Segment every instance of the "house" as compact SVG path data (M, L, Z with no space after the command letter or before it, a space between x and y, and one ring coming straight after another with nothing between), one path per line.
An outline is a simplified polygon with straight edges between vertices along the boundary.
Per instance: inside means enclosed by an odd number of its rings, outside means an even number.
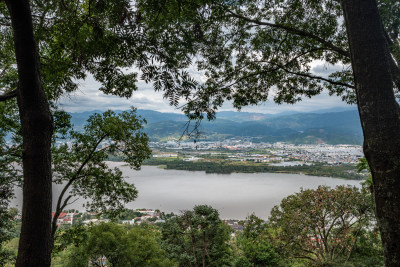
M75 214L73 213L67 213L61 212L58 217L57 220L57 224L58 226L64 224L68 224L72 225L73 223L73 218ZM55 212L52 212L52 219L54 218L55 214Z
M135 219L130 219L132 220L121 220L121 223L124 224L133 225L135 223Z

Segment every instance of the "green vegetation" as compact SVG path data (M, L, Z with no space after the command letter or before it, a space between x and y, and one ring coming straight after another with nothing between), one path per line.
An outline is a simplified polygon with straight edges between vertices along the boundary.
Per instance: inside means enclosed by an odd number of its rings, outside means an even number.
M13 209L8 210L0 206L0 266L3 266L10 261L15 260L17 254L13 252L8 244L9 244L14 236L15 238L16 229L15 225L12 220L15 214Z
M165 222L154 225L150 220L142 221L140 225L117 224L113 222L87 225L75 225L68 229L59 229L60 233L55 241L52 258L52 267L62 267L87 266L89 262L94 266L133 267L139 266L150 267L222 266L229 267L262 267L267 266L282 267L286 266L301 267L311 266L338 267L361 267L366 266L383 267L383 252L381 242L374 215L372 197L368 190L349 186L339 186L332 189L323 185L314 190L302 190L283 199L279 206L274 207L268 222L253 215L238 223L244 226L243 230L233 230L219 218L219 212L208 205L199 205L178 215L164 214L158 210L156 211ZM5 262L7 267L13 265L18 247L18 236L3 244L11 257ZM121 219L129 219L140 214L136 211L129 210L121 214ZM15 220L12 225L17 226Z
M299 173L307 175L317 176L332 177L348 179L355 179L360 180L365 178L363 175L356 172L356 167L350 164L332 165L328 165L320 163L316 163L313 165L285 166L287 167L279 166L273 166L267 163L259 163L252 161L245 161L213 160L185 161L179 158L152 158L142 163L145 165L154 165L156 166L161 165L167 169L185 170L192 171L204 171L207 173L219 173L223 174L236 173L265 173L269 172L274 173Z
M135 226L129 229L125 226L112 223L103 223L91 226L77 233L75 241L71 243L55 257L56 261L53 261L53 266L63 266L74 267L87 266L89 261L95 266L131 267L129 266L157 267L176 266L175 262L168 259L166 253L160 246L160 232L153 226L145 224L139 226ZM70 241L71 239L67 236ZM72 233L67 234L72 235Z
M230 237L230 228L220 220L218 211L207 205L200 205L194 207L193 211L186 211L179 216L174 217L166 221L161 230L164 247L170 257L178 261L180 266L203 266L218 267L231 266L232 256L232 251L228 244Z
M372 197L366 188L360 189L348 186L338 186L334 189L324 186L320 186L314 190L304 190L283 199L280 205L273 208L269 220L269 225L274 232L274 242L280 246L280 251L290 259L303 259L305 265L316 266L383 266L383 253L377 233ZM367 238L369 244L364 243Z
M134 185L125 181L121 171L117 168L110 168L105 162L109 155L122 155L124 162L132 168L138 169L144 159L148 158L151 152L148 146L148 138L143 132L143 119L136 116L136 110L132 109L118 114L110 110L100 114L96 113L90 116L82 131L75 130L70 123L70 116L64 112L59 112L55 114L56 133L54 135L54 141L58 138L68 141L60 145L53 144L52 150L53 162L53 182L65 185L58 198L55 219L64 210L73 196L92 200L85 205L88 210L107 213L110 217L114 217L124 210L124 204L134 200L138 194ZM56 220L53 220L53 236L56 228Z
M243 232L238 234L237 241L238 246L242 253L235 261L235 267L269 266L285 266L287 263L278 252L278 247L273 244L272 240L271 229L267 223L253 214L248 217L246 222L242 222L245 226Z

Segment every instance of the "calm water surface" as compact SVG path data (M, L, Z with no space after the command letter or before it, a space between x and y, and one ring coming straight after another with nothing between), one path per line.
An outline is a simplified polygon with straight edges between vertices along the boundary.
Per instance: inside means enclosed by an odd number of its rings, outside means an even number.
M194 205L207 204L219 210L222 218L243 219L252 213L266 220L272 207L280 203L283 198L298 191L302 188L315 188L319 185L327 185L332 187L344 184L360 186L360 181L292 174L262 173L207 174L199 171L164 170L153 166L143 166L141 171L135 171L122 165L122 163L110 162L110 167L119 166L129 182L135 184L140 196L133 202L126 205L129 209L146 208L159 209L165 212L172 212L176 213L181 210L192 209ZM82 205L85 201L80 199L69 206L74 209L83 210ZM54 197L61 191L60 186L54 186ZM12 203L21 207L20 196ZM17 195L22 195L18 191Z

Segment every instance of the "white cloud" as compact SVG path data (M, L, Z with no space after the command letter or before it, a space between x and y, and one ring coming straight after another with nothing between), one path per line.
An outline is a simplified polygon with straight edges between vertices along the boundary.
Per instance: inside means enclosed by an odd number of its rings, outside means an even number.
M67 97L63 97L59 102L62 108L69 112L80 112L84 111L112 109L117 110L125 110L132 106L141 109L147 109L162 112L171 112L178 113L182 111L170 106L168 100L163 98L163 93L154 91L152 86L142 81L138 82L138 91L134 92L132 97L129 99L104 94L97 89L101 86L91 76L87 79L80 82L80 90ZM286 104L278 105L272 101L268 101L255 106L245 107L241 110L247 112L270 113L277 113L289 111L302 112L307 112L321 109L325 109L337 107L349 107L338 97L334 96L330 96L325 91L323 93L310 99L306 98L302 101L293 105ZM230 102L226 102L220 110L227 111L234 111L235 110ZM198 74L197 78L202 79L201 75ZM320 65L316 64L317 71Z

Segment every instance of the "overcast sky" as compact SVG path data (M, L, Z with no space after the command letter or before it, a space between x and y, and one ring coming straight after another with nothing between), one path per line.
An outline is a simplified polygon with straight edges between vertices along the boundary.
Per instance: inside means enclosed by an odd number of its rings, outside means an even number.
M116 110L125 110L132 106L141 109L155 110L161 112L172 112L179 113L180 110L170 106L167 100L163 99L162 92L155 92L151 85L142 82L138 82L138 91L134 92L133 96L129 99L104 94L98 90L99 84L95 82L90 76L87 80L80 82L80 90L67 97L62 98L59 103L67 112L76 112L113 109ZM291 111L304 112L308 112L321 109L328 109L338 107L352 107L342 102L339 97L333 96L329 96L326 92L320 95L309 99L307 98L302 101L293 105L284 104L278 105L271 101L266 102L258 105L243 108L242 111L264 113L277 113ZM321 63L315 63L313 69L313 73L324 76L328 73L327 67ZM219 111L235 110L231 103L226 103ZM329 68L329 72L333 69Z

